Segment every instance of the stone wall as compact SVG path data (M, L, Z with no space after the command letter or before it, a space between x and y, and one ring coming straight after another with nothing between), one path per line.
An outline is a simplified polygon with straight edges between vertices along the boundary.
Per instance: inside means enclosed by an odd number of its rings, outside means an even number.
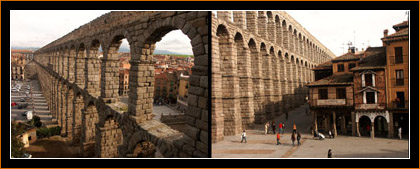
M40 77L47 80L41 81L44 94L53 93L47 96L53 116L67 132L63 133L63 137L68 137L73 143L81 145L81 153L85 156L112 157L133 157L136 145L150 142L166 157L208 157L208 30L209 20L208 12L168 11L148 12L110 12L86 24L36 51L33 56L39 72L43 72ZM152 56L155 45L166 33L179 29L190 38L194 57L194 64L189 82L188 108L186 114L187 129L185 133L178 132L159 122L152 120L154 79L154 70ZM128 105L120 102L118 97L118 48L124 38L129 42L131 58L130 62L129 101ZM103 123L108 115L117 123L118 128L111 129L111 135L116 137L108 137L107 130L102 128ZM101 59L96 56L100 45L103 51L103 58ZM121 139L118 134L112 135L113 130L122 130ZM101 128L106 133L100 132ZM114 153L117 148L118 154Z
M305 85L313 81L312 68L319 64L335 57L333 53L320 43L298 23L286 13L281 11L218 11L212 14L212 91L211 95L212 107L212 142L222 141L224 135L233 135L238 134L243 130L250 128L255 124L261 124L272 120L273 118L304 104L304 99L310 92Z

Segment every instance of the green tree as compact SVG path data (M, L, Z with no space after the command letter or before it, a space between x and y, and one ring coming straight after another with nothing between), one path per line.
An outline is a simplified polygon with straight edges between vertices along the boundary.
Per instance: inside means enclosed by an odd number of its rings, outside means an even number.
M21 158L24 153L23 149L24 145L21 139L20 134L24 133L23 132L23 128L19 127L18 123L14 122L12 122L11 137L11 154L12 158Z
M36 127L39 128L42 126L42 123L39 116L33 116L33 117L29 122L28 120L28 124Z

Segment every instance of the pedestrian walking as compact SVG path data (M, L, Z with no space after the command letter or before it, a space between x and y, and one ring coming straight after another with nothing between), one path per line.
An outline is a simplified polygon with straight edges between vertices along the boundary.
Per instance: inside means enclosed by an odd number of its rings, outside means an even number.
M296 141L295 135L293 132L291 136L292 143L293 147L294 145L295 139Z
M264 126L265 130L265 134L268 134L268 130L269 124L267 121L267 124L266 122Z
M281 146L280 139L280 133L278 133L277 136L277 145L279 145L280 144Z
M330 140L332 137L332 133L330 129L328 133Z
M293 123L293 134L297 134L296 133L297 128L295 123Z
M402 138L402 127L399 127L398 130L398 134L400 141Z
M369 123L366 127L367 132L369 136L371 135L370 130L370 126Z
M282 130L283 126L281 122L279 124L279 133L282 133Z
M285 115L286 121L288 120L288 115L287 111Z
M286 130L285 125L283 121L282 125L283 129L282 127L282 134L284 134L285 128Z
M297 137L298 147L301 143L300 142L301 137L300 133L297 133Z
M272 128L273 134L276 134L275 129L276 131L276 127L274 119L272 122Z
M332 150L330 148L328 151L328 158L332 158Z
M332 132L332 137L334 140L335 136L335 129L333 127Z
M243 132L241 136L241 144L244 140L246 144L247 143L246 138L246 133L244 129Z

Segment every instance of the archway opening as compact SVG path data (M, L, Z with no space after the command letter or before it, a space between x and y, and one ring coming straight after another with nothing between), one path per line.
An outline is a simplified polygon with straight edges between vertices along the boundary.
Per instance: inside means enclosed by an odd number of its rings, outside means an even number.
M374 121L374 131L375 137L381 137L386 138L388 135L388 124L386 119L382 116L377 116Z
M185 133L186 127L186 112L188 108L188 98L189 80L192 73L192 68L194 65L194 57L189 37L180 30L178 29L169 29L160 34L154 41L155 41L153 53L154 73L154 86L153 109L154 119L166 124L173 129Z
M363 136L370 137L371 135L371 131L370 133L372 126L372 124L370 118L366 116L361 116L359 119L359 131L361 136Z
M130 61L131 55L130 50L130 46L126 38L125 38L121 40L121 45L118 51L119 68L118 75L119 79L118 88L118 94L120 98L120 100L124 102L128 99L129 87L129 72L131 65L129 61Z

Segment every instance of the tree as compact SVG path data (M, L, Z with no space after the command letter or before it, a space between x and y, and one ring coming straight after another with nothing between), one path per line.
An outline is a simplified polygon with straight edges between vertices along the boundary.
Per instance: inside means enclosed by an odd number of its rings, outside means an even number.
M11 136L11 154L12 158L21 158L24 153L23 149L24 145L21 139L20 134L23 133L23 128L21 127L19 127L18 123L17 123L13 121L12 123Z
M32 118L29 122L28 120L28 124L34 126L38 128L42 126L42 123L39 116L33 116L33 120Z

